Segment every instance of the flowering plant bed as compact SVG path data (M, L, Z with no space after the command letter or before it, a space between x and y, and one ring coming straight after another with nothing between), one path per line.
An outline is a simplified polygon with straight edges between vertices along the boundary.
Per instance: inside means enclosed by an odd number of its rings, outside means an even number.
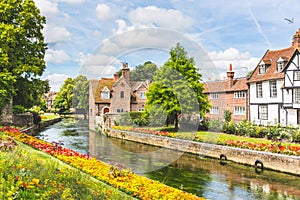
M296 144L291 143L287 143L275 142L268 140L253 138L248 138L240 136L224 134L225 133L206 132L208 133L203 134L203 132L194 133L182 132L172 132L157 130L152 130L147 128L125 127L123 128L119 126L118 127L114 127L114 129L145 133L150 134L161 136L172 137L184 139L197 141L202 142L211 143L229 146L248 149L261 151L265 151L275 153L291 155L300 156L300 146Z
M57 144L53 144L43 141L31 136L22 133L18 130L13 128L7 127L3 127L0 131L4 132L9 135L24 143L58 158L66 163L79 169L95 177L99 180L104 182L134 197L142 199L203 199L192 194L167 186L156 181L151 180L147 178L137 175L128 171L122 171L116 167L110 166L96 159L85 154L82 154L72 150L64 148Z

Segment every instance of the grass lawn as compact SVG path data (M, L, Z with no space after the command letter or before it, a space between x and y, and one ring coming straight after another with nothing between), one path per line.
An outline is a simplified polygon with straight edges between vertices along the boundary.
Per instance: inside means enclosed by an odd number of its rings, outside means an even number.
M171 133L175 133L171 135L175 136L174 137L183 139L192 140L209 143L218 144L224 144L229 140L238 141L242 141L254 143L259 143L270 144L274 143L274 141L263 138L254 138L229 134L217 132L201 131L196 132L194 131L182 131L176 132L174 128L175 127L169 126L171 127L147 127L145 128L150 130L157 131L163 131ZM281 145L286 146L295 146L300 147L300 144L296 143L286 142L280 142ZM133 127L125 126L121 129L125 130L129 130Z
M60 115L58 114L50 113L46 113L42 115L41 114L41 119L42 121L46 121L56 119L60 117Z
M17 143L6 136L0 133L0 195L1 199L84 199L133 199L132 197L114 188L103 183L72 167L45 153L36 150L28 146L18 142Z

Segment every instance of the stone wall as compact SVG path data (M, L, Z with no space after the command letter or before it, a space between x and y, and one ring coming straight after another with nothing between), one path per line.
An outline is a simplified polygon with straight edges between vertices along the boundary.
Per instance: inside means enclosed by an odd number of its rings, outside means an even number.
M33 114L31 113L25 113L23 114L14 114L13 117L13 125L16 126L22 127L25 126L29 127L33 125Z
M142 143L171 149L195 154L216 158L220 158L221 154L225 155L228 160L243 164L250 165L254 166L256 161L259 160L262 162L265 168L292 174L300 175L300 156L291 156L271 153L267 152L236 148L218 145L210 144L179 139L139 133L126 131L122 131L110 129L106 129L105 132L108 136Z

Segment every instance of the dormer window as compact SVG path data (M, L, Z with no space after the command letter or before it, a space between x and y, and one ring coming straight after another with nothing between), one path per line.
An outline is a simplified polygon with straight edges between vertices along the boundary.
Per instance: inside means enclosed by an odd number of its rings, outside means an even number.
M267 61L261 61L261 63L259 65L259 74L263 74L266 73L267 69L270 65L270 61L266 60Z
M285 60L281 57L280 57L277 62L277 72L281 72L283 69L285 64Z
M101 98L104 100L110 99L110 90L105 86L101 92Z
M264 64L260 65L259 66L259 74L264 74L266 71L266 65Z

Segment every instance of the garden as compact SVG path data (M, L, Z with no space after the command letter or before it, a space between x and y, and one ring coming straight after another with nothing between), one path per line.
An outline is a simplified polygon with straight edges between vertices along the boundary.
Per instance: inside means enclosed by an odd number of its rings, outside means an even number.
M179 190L141 176L135 174L121 165L112 166L102 162L90 156L68 149L62 147L56 143L51 144L20 132L18 129L7 127L0 128L1 144L1 177L2 187L0 191L2 196L8 197L11 199L21 198L32 199L87 199L101 199L105 198L110 199L125 199L130 197L118 191L119 190L133 197L140 199L203 199L192 194ZM79 170L80 172L66 166L65 164L61 166L55 162L51 161L50 156L46 155L50 155ZM90 181L90 176L102 182L96 182ZM40 151L36 151L29 147L31 147ZM110 189L111 186L116 189Z
M293 127L291 126L285 127L279 124L264 126L260 126L246 120L236 123L231 120L231 113L225 110L223 119L219 119L203 120L197 128L194 124L188 124L187 120L182 119L181 122L182 129L175 130L173 126L161 126L161 122L157 122L158 127L150 126L148 120L143 113L138 114L134 113L125 114L117 120L117 123L122 125L112 127L117 130L124 130L152 134L161 136L172 137L196 141L222 145L249 149L283 154L300 156L300 127ZM189 126L195 128L189 130Z

